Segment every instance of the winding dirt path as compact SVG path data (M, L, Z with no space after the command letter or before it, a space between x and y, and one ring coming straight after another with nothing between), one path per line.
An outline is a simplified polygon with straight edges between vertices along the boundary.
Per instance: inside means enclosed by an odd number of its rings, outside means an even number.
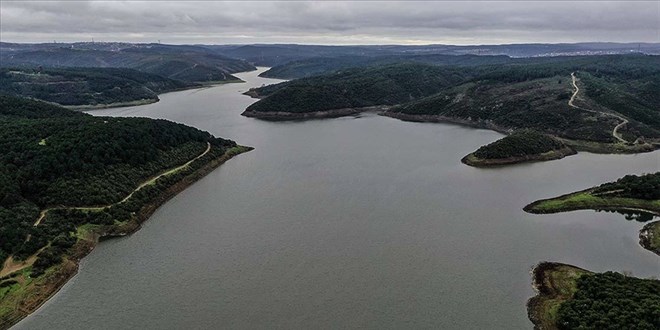
M38 226L46 216L49 211L54 210L59 210L66 209L73 210L96 211L100 211L107 207L108 207L126 202L129 199L138 191L147 186L152 184L160 178L164 176L170 175L175 173L187 167L192 163L207 154L211 149L211 144L207 141L207 147L204 152L182 165L165 171L149 179L142 183L137 187L129 194L124 198L118 202L106 205L100 206L92 206L70 207L54 207L43 209L40 214L37 220L35 221L34 226Z
M573 87L576 88L568 103L569 106L578 109L590 112L604 115L614 117L622 121L615 127L612 132L612 136L618 140L623 143L628 143L618 132L620 128L626 125L629 121L625 118L619 115L611 113L602 112L594 110L583 108L575 105L574 101L577 96L579 92L579 88L576 83L577 79L574 72L572 72L571 75Z

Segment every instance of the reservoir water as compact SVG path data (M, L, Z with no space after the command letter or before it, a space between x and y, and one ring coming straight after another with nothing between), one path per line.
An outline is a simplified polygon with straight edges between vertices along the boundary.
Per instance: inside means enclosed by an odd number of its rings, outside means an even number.
M530 285L530 268L541 260L565 262L596 271L629 271L640 277L660 276L660 258L638 246L638 232L642 224L611 213L583 211L552 215L529 215L521 210L528 202L593 186L632 173L660 171L659 152L634 155L600 155L583 153L560 160L493 169L475 169L459 162L464 155L501 137L498 133L447 124L405 122L372 114L355 117L297 122L268 122L239 116L255 100L241 94L249 88L278 81L257 77L262 70L237 75L247 82L161 95L161 101L151 105L93 111L92 115L161 117L196 127L256 148L251 152L237 156L162 206L135 235L103 242L81 262L80 272L41 308L14 328L19 329L190 329L226 328L247 329L341 328L530 329L525 303L534 293Z

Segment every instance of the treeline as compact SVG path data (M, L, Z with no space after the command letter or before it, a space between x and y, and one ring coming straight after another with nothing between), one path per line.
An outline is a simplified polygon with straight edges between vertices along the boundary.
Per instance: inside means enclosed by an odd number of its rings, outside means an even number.
M591 275L584 275L577 280L577 290L571 299L561 304L557 313L557 326L561 329L660 329L660 281L656 280L635 278L612 272Z
M188 45L132 44L118 44L105 46L101 44L71 44L63 47L32 48L28 45L22 45L3 50L0 54L0 61L3 66L9 67L34 68L40 66L46 67L127 68L176 80L197 83L237 80L231 73L254 70L254 66L245 61L226 57L204 47Z
M143 100L158 100L157 94L184 88L194 87L198 85L129 69L97 68L43 69L13 69L5 68L0 70L0 94L28 97L68 106L92 106L116 103L122 103Z
M324 57L316 57L297 60L278 65L261 74L264 77L288 79L295 79L317 75L323 75L351 68L361 68L389 64L406 62L458 67L482 67L487 74L497 80L508 79L510 83L545 77L549 75L562 75L569 74L574 71L586 71L604 75L622 75L632 78L643 78L658 72L658 56L634 55L567 56L553 57L533 57L515 58L504 56L453 55L432 54L428 55L348 56ZM516 75L511 75L510 71L517 71Z
M485 146L480 147L474 154L477 157L483 159L500 159L514 157L521 157L542 154L553 150L557 150L566 147L563 143L552 137L532 130L521 130Z
M391 105L406 102L436 93L445 88L466 79L464 73L458 70L418 64L404 63L364 69L352 69L325 76L319 76L292 81L273 86L267 86L257 90L260 96L268 96L248 107L247 111L278 112L308 112L347 108L356 108L377 105Z
M84 223L109 224L124 220L150 196L151 187L135 195L148 194L139 198L132 198L121 208L129 208L124 213L115 208L107 217L103 212L81 212L77 217L70 214L57 218L62 211L51 211L40 226L33 226L41 210L48 207L105 205L118 202L130 193L141 182L165 170L187 162L204 151L208 142L213 145L212 154L217 156L236 144L232 141L216 138L206 132L180 124L167 121L142 118L125 118L95 117L41 102L0 95L0 168L0 261L13 254L18 260L26 257L51 243L43 259L48 259L71 242L70 238L76 226Z
M650 200L660 200L660 172L649 174L639 176L635 175L627 175L619 179L615 182L606 183L601 185L593 190L593 194L598 194L607 193L607 196L631 198Z
M503 129L518 129L529 128L569 139L613 143L618 142L612 135L612 130L620 121L612 117L572 108L567 104L573 91L570 74L575 71L581 81L582 98L588 96L589 107L595 107L600 111L620 113L632 120L621 131L630 142L639 138L660 139L660 94L656 92L660 86L660 63L658 56L620 55L529 59L511 59L511 63L499 65L433 65L416 63L392 64L343 69L328 74L300 79L256 89L254 94L264 98L249 107L249 111L299 113L379 105L396 105L390 112L408 115L439 116L458 119L487 127L498 126Z

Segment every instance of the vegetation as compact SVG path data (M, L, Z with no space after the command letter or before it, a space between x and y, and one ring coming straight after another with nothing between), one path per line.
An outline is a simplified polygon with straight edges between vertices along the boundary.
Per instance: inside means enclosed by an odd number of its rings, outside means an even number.
M425 65L405 63L372 68L348 70L329 75L302 79L262 88L257 90L258 94L267 97L249 106L246 111L259 112L288 112L299 113L347 108L357 108L378 105L392 105L416 99L436 93L443 88L465 79L460 71Z
M0 69L0 93L37 99L68 106L93 106L113 104L119 104L145 100L154 101L159 100L157 94L198 85L129 69L95 68L45 69L6 69Z
M432 54L434 55L400 55L378 56L354 56L320 57L308 58L289 62L271 68L259 75L265 77L287 79L296 79L326 74L342 70L359 67L369 67L399 63L418 63L451 66L466 66L487 65L511 63L516 60L507 56L449 55Z
M411 57L422 57L426 54L432 54L440 56L452 56L469 54L478 55L484 57L488 55L503 55L521 58L545 59L555 54L562 54L567 55L583 53L602 54L628 54L632 50L639 51L649 54L660 54L660 47L656 44L636 44L598 43L577 43L575 44L523 44L462 46L450 45L383 45L333 46L284 44L236 45L222 45L204 46L227 56L246 60L257 65L281 68L288 72L295 73L296 69L286 69L288 63L292 63L291 67L312 68L316 64L324 66L323 62L331 62L336 58L343 58L354 57L363 59L383 57L396 57L400 60L405 60Z
M634 329L658 329L660 325L660 280L639 279L612 272L588 276L581 276L577 281L577 290L571 299L562 304L558 311L558 325L560 329L621 329L630 328L634 325Z
M514 157L522 157L536 155L567 147L562 142L550 136L531 130L521 130L485 146L480 147L474 154L476 157L484 159L498 159Z
M538 294L530 299L527 304L529 318L534 324L536 329L557 329L558 311L561 305L572 297L577 290L576 282L581 276L592 274L592 273L584 269L569 265L558 263L542 262L534 268L532 273L533 279L533 285Z
M592 194L603 196L640 199L645 200L660 200L660 172L649 174L639 176L635 175L627 175L619 179L615 182L605 183L596 188L593 189Z
M660 116L657 90L660 83L660 63L656 56L619 55L532 59L509 59L502 65L479 65L477 60L471 60L473 65L454 63L441 66L417 63L391 64L339 70L325 75L309 77L253 90L250 94L264 98L248 108L246 113L273 112L301 113L380 105L395 105L385 115L410 120L446 120L505 131L528 128L569 140L572 145L581 146L591 142L604 144L619 145L611 132L621 121L606 113L615 112L631 120L620 131L629 142L639 141L645 148L630 146L607 149L611 151L628 150L635 152L654 149L641 141L660 141ZM582 91L576 102L597 112L569 107L568 102L573 92L570 74L576 71ZM337 62L343 65L340 58L327 65Z
M0 158L0 260L3 266L0 270L0 326L7 327L34 310L54 293L76 272L77 262L89 252L100 236L124 235L133 231L163 202L232 156L250 149L193 128L163 120L140 118L121 118L95 117L42 102L0 95L0 147L4 151Z
M542 263L534 269L534 282L539 294L528 302L528 306L530 318L538 328L549 329L657 329L660 325L660 281L653 279L641 279L623 275L615 272L593 273L573 266L554 263Z
M86 223L109 225L117 221L125 221L151 197L149 190L141 190L124 203L108 209L57 210L49 213L39 226L34 225L40 210L56 206L92 206L112 204L120 201L136 188L136 184L165 170L186 162L205 151L208 142L213 146L211 156L217 157L236 145L232 141L215 138L206 132L167 121L142 118L117 118L95 117L40 102L4 96L0 98L0 149L4 151L0 156L0 260L4 261L9 255L20 261L41 250L33 269L36 275L57 261L64 251L76 241L71 238L77 227Z
M254 66L244 61L230 58L216 53L204 47L180 45L182 46L153 44L89 43L77 43L47 46L31 45L8 47L0 53L0 60L3 66L20 67L89 67L128 68L169 78L188 82L205 83L221 81L239 81L231 73L254 70Z
M660 198L658 197L660 172L638 176L634 175L628 175L614 182L606 183L593 188L553 198L536 201L524 207L526 212L544 214L586 209L628 211L642 212L642 215L626 215L627 220L649 221L653 219L653 215L660 215ZM640 232L640 245L660 256L660 221L656 221L646 225Z
M551 136L531 130L519 130L503 138L485 146L480 147L477 151L471 153L463 158L462 162L470 166L481 167L505 165L533 161L544 161L548 160L559 159L577 152L557 139Z
M603 184L597 187L549 199L537 201L526 206L525 211L533 213L552 213L582 209L637 209L646 210L651 213L660 214L660 198L658 198L658 182L660 178L660 172L638 176L634 175L628 175L614 182Z

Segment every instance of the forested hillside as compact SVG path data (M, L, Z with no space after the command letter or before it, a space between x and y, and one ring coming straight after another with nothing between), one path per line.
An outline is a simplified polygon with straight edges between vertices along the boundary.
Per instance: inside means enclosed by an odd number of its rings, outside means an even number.
M100 68L18 69L0 68L0 93L37 99L69 106L99 106L111 104L128 104L139 101L153 102L158 100L157 94L180 89L193 87L198 85L129 69Z
M529 128L574 141L587 141L611 144L619 142L612 130L625 118L630 121L618 131L629 144L660 140L660 98L657 92L660 82L660 57L636 55L620 56L592 56L534 59L520 59L500 65L458 65L459 60L447 65L408 64L391 64L361 68L343 69L330 74L305 78L252 90L249 94L264 98L247 108L246 115L273 112L303 113L349 107L354 108L378 105L397 105L383 114L407 120L452 121L504 131ZM575 100L579 108L572 107L567 104L574 92L571 77L574 71L581 91Z
M329 75L306 78L265 87L257 89L259 96L268 96L248 107L246 111L265 112L306 112L345 108L356 108L377 105L391 105L403 103L436 93L443 89L466 79L465 73L459 70L449 69L426 65L406 63L389 65L364 69L351 69Z
M530 130L523 130L514 133L490 144L481 147L474 152L474 155L483 159L494 159L514 157L520 157L540 154L566 147L563 143L547 135Z
M617 180L618 181L603 184L593 190L593 194L606 194L611 197L619 197L640 199L649 200L660 200L660 172L649 174L639 176L635 175L627 175Z
M34 48L24 47L8 47L0 53L0 60L3 67L103 67L128 68L169 78L189 82L206 83L239 80L230 73L254 70L254 66L242 60L234 59L218 54L204 47L151 44L117 44L113 47L103 47L104 44L90 44L72 44L67 47L60 46Z
M57 263L65 252L77 239L76 232L78 227L84 224L110 225L128 220L161 189L176 181L177 177L173 176L137 193L124 203L97 211L55 209L35 226L41 210L53 207L89 207L113 204L123 199L143 181L165 170L185 163L204 152L209 142L211 147L208 157L218 157L236 145L233 141L220 139L200 130L168 121L142 118L125 118L95 117L41 102L5 96L0 96L0 214L0 262L11 256L16 260L22 260L38 252L37 260L32 268L33 276L37 276L50 266Z
M572 298L561 304L557 312L557 324L560 329L624 329L629 328L640 329L660 329L660 281L653 279L639 279L612 272L590 275L584 275L577 280L577 289Z
M379 56L351 56L311 58L288 62L271 68L259 75L265 77L284 79L295 79L326 74L339 70L362 67L370 67L389 64L400 63L417 63L439 65L464 66L489 65L510 63L516 60L506 56L451 55L401 55Z

